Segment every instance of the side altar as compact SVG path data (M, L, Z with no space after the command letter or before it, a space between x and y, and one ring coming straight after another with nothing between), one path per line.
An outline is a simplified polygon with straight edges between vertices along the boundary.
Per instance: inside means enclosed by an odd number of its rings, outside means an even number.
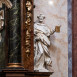
M3 0L3 1L1 0L0 3L6 4L5 5L5 7L6 5L4 14L5 22L4 20L5 26L4 24L6 33L5 39L5 43L7 44L5 44L6 60L6 66L0 73L0 77L48 77L53 74L53 72L45 71L46 72L40 71L36 69L38 62L36 65L36 67L33 65L35 65L35 61L34 60L36 60L37 63L37 58L37 56L36 58L34 52L36 51L34 47L34 35L35 37L36 33L34 33L34 15L33 11L34 7L35 7L33 3L34 3L33 0ZM37 18L41 20L41 16L44 20L44 17L45 16L41 15ZM53 30L52 35L55 31L57 32L58 32L57 29L58 29L57 26L54 32ZM49 56L47 53L47 58L49 61ZM36 38L38 42L38 38L36 36ZM49 37L48 34L47 37ZM2 26L1 23L0 25ZM1 29L2 31L2 28ZM49 62L48 63L49 65Z

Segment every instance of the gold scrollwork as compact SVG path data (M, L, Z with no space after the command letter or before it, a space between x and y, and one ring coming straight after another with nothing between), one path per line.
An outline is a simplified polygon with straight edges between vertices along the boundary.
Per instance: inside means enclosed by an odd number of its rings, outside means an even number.
M26 47L26 53L28 57L30 53L31 43L31 29L32 17L32 4L31 0L27 0L26 3L26 12L27 10L26 17L27 17L25 22L26 26L26 39L25 43Z
M27 12L27 16L28 18L32 17L32 14L29 12Z
M27 10L30 11L32 10L32 6L31 1L27 0L26 5Z
M29 19L28 17L25 23L26 23L28 26L31 21L30 17Z

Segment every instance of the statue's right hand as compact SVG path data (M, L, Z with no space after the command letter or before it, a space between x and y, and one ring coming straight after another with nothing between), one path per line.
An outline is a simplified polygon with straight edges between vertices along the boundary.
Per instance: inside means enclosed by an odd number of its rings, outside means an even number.
M40 40L40 38L38 36L34 39L39 40Z

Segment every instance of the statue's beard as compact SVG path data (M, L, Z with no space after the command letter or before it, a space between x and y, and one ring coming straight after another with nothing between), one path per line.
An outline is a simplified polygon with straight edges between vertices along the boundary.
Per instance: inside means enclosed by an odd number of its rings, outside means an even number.
M44 20L39 20L40 23L44 22L42 21Z

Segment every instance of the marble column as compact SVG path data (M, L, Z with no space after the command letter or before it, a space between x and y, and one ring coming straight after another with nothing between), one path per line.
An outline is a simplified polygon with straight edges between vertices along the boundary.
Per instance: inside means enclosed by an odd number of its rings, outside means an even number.
M9 45L8 54L8 67L20 67L21 65L21 31L20 18L20 0L9 0L11 1L13 5L11 9L9 9L9 18L8 31L8 35L9 37L8 36L9 41Z

